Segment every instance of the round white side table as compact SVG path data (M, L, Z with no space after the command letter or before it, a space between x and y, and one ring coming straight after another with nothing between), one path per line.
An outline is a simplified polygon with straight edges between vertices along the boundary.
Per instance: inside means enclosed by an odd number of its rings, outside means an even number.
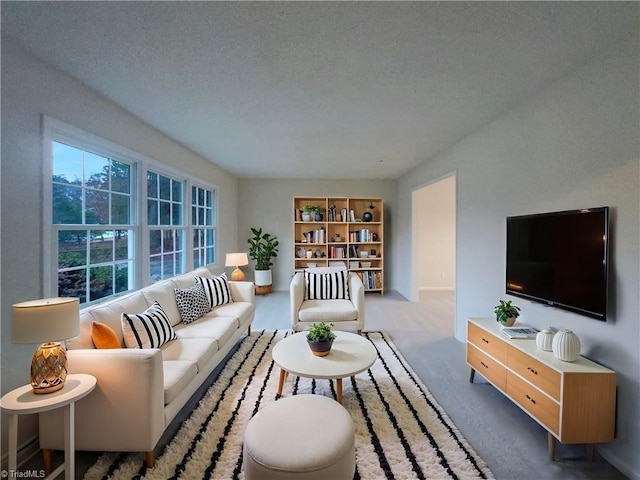
M96 386L96 378L87 374L71 374L67 376L63 389L47 394L34 394L31 385L22 386L4 395L0 400L0 406L3 411L9 414L8 442L9 450L8 469L11 477L17 468L17 449L18 415L33 414L64 407L65 429L64 435L65 441L65 462L52 472L47 478L55 478L64 470L66 479L75 479L74 413L76 401L88 395Z

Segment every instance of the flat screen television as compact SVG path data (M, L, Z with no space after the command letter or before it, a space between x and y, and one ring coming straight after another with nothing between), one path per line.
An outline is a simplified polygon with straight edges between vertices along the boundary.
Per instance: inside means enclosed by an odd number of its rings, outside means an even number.
M608 256L608 207L586 209L507 217L506 226L506 293L577 313L589 317L605 321L607 312Z

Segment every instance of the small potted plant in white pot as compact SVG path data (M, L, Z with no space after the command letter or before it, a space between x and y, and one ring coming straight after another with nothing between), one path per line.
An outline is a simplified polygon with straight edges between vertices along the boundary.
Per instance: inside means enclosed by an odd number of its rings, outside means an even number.
M498 305L496 305L494 309L494 313L496 317L496 321L500 323L504 326L510 327L514 324L519 315L520 308L512 304L512 301L508 301L500 300Z
M325 356L329 354L332 346L333 340L337 337L331 330L334 324L329 324L322 322L313 325L307 333L307 342L314 356Z

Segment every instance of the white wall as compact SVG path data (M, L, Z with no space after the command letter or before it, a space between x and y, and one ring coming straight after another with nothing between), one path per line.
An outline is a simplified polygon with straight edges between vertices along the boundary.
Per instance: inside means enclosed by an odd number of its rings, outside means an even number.
M416 256L416 260L413 264L413 268L415 281L414 290L455 290L455 225L456 221L455 204L455 176L451 175L414 191L412 207L417 208L413 216L414 241L413 250Z
M640 167L639 40L636 34L601 57L568 75L451 148L407 174L399 182L396 250L411 252L411 190L453 170L457 170L457 209L456 338L465 340L466 317L491 316L493 306L504 296L505 246L505 218L510 215L607 205L611 207L611 263L610 318L606 323L519 299L514 299L522 308L521 320L537 327L553 326L571 328L581 337L583 354L617 371L618 377L618 406L617 439L613 443L596 447L608 460L632 478L640 477L640 418L639 295ZM399 256L395 269L406 272L412 261L411 257ZM411 292L405 277L398 277L398 290L406 296Z
M48 66L17 48L11 41L3 37L1 92L2 104L1 229L2 288L1 309L1 383L2 394L28 382L30 361L36 346L11 344L11 305L20 301L43 298L42 218L43 198L41 118L43 113L198 177L217 186L219 197L219 223L228 227L218 232L217 245L221 252L230 251L236 247L237 191L237 178L168 138L70 77ZM20 418L20 444L37 433L35 418ZM6 445L6 417L2 417L2 446Z
M250 227L262 227L269 233L277 236L280 243L278 256L275 260L272 270L274 290L288 290L294 269L293 226L293 196L380 197L384 202L384 279L385 289L395 289L395 280L391 267L395 263L393 242L394 214L397 210L396 203L396 180L353 180L247 179L239 179L239 215L238 224L239 251L248 251L247 239L250 235ZM254 262L250 260L250 265L244 268L247 279L253 279Z

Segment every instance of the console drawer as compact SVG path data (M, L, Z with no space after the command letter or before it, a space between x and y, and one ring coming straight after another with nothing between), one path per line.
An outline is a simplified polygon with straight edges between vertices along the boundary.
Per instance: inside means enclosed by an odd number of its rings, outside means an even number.
M560 373L545 365L514 347L509 345L507 365L510 369L560 402L561 378Z
M547 397L534 387L522 380L514 374L507 370L507 394L524 409L531 414L550 430L559 435L559 417L560 409L559 404Z
M485 352L504 364L507 364L508 352L508 344L492 334L472 323L468 321L468 330L467 335L468 341L474 344L481 350Z
M504 392L506 391L506 369L500 364L489 357L471 344L467 343L467 361L477 373L481 374L484 377L500 390Z

